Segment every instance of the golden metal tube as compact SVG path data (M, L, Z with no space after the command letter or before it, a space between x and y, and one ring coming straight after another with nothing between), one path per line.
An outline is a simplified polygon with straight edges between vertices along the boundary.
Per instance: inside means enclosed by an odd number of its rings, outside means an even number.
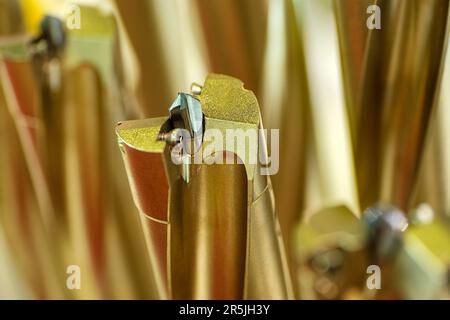
M65 171L58 173L63 177L65 197L68 201L65 209L69 234L69 242L73 251L68 258L72 261L76 261L84 271L84 277L88 279L82 289L76 292L78 298L100 298L115 299L154 298L152 275L147 272L148 260L141 257L145 250L145 243L142 235L136 232L140 227L138 219L128 219L126 214L136 211L134 204L124 185L126 175L116 171L118 166L122 167L120 154L114 142L109 137L117 119L124 117L125 111L121 95L123 91L120 71L121 65L119 57L116 19L112 13L108 13L95 6L80 6L83 24L81 29L72 29L68 31L63 68L64 99L58 107L62 110L61 118L64 142L60 147L59 160L63 160Z
M135 201L140 211L152 266L157 276L159 294L161 298L193 299L292 298L292 290L277 218L274 212L272 189L268 178L260 175L259 167L249 161L241 151L230 150L228 145L218 153L208 153L209 142L203 141L202 150L204 159L211 159L224 154L229 157L242 160L241 164L202 164L176 165L171 160L171 147L163 141L156 141L167 118L156 118L119 123L117 132ZM202 104L205 132L212 129L225 133L227 129L258 130L260 123L259 108L253 93L244 89L240 81L227 76L209 75L200 93L195 96ZM259 149L266 146L255 143L248 143L244 151L256 156Z
M364 55L366 47L369 30L366 26L367 12L367 8L371 5L376 4L376 0L334 0L335 13L339 39L342 69L343 71L342 75L349 121L352 134L352 140L354 143L359 114L361 106L357 103L362 81L364 62Z
M305 204L306 151L311 129L310 101L304 56L303 39L299 30L294 4L290 1L269 0L268 27L264 65L264 74L260 100L265 127L269 129L280 129L280 164L278 174L272 177L272 181L278 209L281 227L289 251L289 242L292 226L299 221Z
M267 21L268 4L266 0L256 0L238 1L240 0L220 1L196 0L192 2L197 5L199 12L199 17L201 22L210 63L210 69L214 72L218 71L234 75L243 81L247 87L254 91L258 90L260 85L259 81L262 70L264 44L264 40Z
M138 90L138 96L140 98L141 113L147 116L160 116L164 114L163 106L167 105L169 102L167 98L169 90L168 72L165 63L164 51L161 49L163 41L158 33L157 17L157 13L154 7L150 1L135 0L125 1L114 0L114 2L118 8L129 38L132 45L141 70L140 75L141 77ZM156 73L160 76L157 78L153 77Z
M26 46L28 40L23 23L23 15L17 2L11 1L0 1L1 13L9 18L2 19L0 46L0 82L2 115L5 119L2 129L8 142L4 147L5 161L8 165L2 180L5 186L4 205L8 209L1 213L2 224L14 250L20 272L27 278L31 293L34 297L46 299L59 299L65 297L63 287L62 274L57 272L60 265L58 253L59 245L56 228L55 212L51 198L44 154L44 129L41 122L42 108L39 86L34 73L32 61Z
M384 17L381 30L370 30L365 60L362 89L358 104L360 112L358 122L356 146L356 163L359 189L362 207L366 207L379 200L397 205L404 210L408 208L419 165L430 116L436 103L442 64L445 40L448 35L448 22L449 2L438 0L416 1L387 1L379 0L378 4Z
M37 297L97 298L154 298L152 281L147 268L147 259L141 259L145 249L144 237L135 231L140 229L138 218L121 220L125 212L135 211L130 194L122 191L126 175L116 173L116 166L121 165L120 154L113 140L107 139L117 118L123 118L120 81L115 18L94 6L79 6L83 19L83 28L65 30L66 46L58 55L46 55L45 45L38 48L29 46L29 36L24 36L21 28L16 28L14 36L2 37L2 83L8 103L9 113L19 135L23 154L17 155L27 161L27 168L8 176L12 186L26 184L27 188L16 191L25 206L7 213L8 220L13 214L26 217L19 225L25 236L24 246L14 239L12 245L18 251L28 253L29 259L39 262L39 270L49 270L46 281L40 271L32 278L33 290ZM83 285L81 290L67 291L64 275L67 265L77 264L83 271ZM28 273L29 262L24 257L18 261ZM37 213L42 214L46 229L42 229ZM51 284L58 287L49 294L47 289ZM17 204L10 200L7 205L14 209ZM15 156L15 146L10 148L10 153ZM33 183L28 182L28 171ZM16 167L23 163L16 160ZM51 270L47 265L54 262ZM7 224L10 229L16 226ZM29 185L34 187L31 193ZM38 200L38 209L34 197ZM55 274L56 280L51 279Z
M223 299L243 299L245 270L247 211L247 186L245 166L226 165L201 165L193 170L198 172L188 185L182 180L177 180L172 188L171 197L180 200L171 202L170 211L174 213L171 223L171 254L170 258L171 264L172 290L174 298L183 298L206 299L210 298Z

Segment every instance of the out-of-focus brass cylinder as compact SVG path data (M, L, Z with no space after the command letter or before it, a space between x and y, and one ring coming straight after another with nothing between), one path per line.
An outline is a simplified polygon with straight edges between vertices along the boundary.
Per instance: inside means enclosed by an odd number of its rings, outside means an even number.
M361 91L357 93L358 117L356 125L355 157L356 163L361 206L366 207L379 200L394 204L406 211L410 206L411 196L417 175L430 118L437 101L446 39L448 35L448 24L449 2L440 0L402 0L390 1L380 0L376 2L382 13L381 29L369 30L362 78Z

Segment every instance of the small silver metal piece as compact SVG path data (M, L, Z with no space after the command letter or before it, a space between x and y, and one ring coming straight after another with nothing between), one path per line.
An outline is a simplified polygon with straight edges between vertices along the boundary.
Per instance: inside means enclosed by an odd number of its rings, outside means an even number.
M203 87L195 82L191 84L191 93L194 95L200 95L202 92Z
M159 141L164 141L171 146L175 146L176 144L180 143L182 139L181 130L182 129L174 129L169 132L165 133L159 133L157 139Z

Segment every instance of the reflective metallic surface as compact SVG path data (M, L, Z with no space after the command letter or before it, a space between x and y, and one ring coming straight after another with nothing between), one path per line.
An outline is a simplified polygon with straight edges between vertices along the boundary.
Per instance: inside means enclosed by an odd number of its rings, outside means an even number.
M170 154L173 147L157 140L157 135L164 127L165 118L123 122L118 125L117 131L135 200L141 212L141 218L147 238L148 249L158 281L161 297L170 297L178 299L270 299L292 298L292 290L286 264L284 247L280 238L277 217L274 212L273 199L269 180L261 175L255 165L249 162L244 154L234 153L226 148L213 154L207 154L208 146L204 140L202 151L207 158L222 156L218 152L235 159L241 158L243 164L186 164L174 165ZM226 129L258 129L259 119L259 108L253 93L244 89L240 81L230 77L212 74L207 77L201 93L195 97L201 102L206 130L215 129L225 133ZM244 152L257 153L259 148L264 147L250 143L246 144Z
M449 299L450 241L450 99L449 0L0 0L0 299Z

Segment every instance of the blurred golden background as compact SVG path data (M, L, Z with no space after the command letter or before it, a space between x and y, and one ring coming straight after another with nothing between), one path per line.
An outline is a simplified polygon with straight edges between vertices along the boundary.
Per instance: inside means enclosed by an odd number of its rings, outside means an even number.
M0 0L0 261L0 299L158 299L154 278L114 132L115 123L122 120L166 116L168 108L178 92L188 92L192 82L201 83L208 73L222 73L241 79L257 95L265 128L280 129L280 171L272 178L277 209L287 253L296 298L447 298L450 278L450 107L449 0L215 0ZM342 244L365 209L379 202L397 206L410 220L410 227L402 239L405 258L382 278L395 285L383 287L382 293L372 294L360 288L364 280L352 278L355 266L339 268L342 274L324 275L309 264L323 252L336 247L353 254L367 248L360 239L356 250ZM80 290L68 290L67 285L67 266L79 265L83 281ZM381 28L369 29L368 20L375 12L367 9L374 4L381 10ZM369 263L361 262L363 276ZM63 24L64 33L59 32L58 21ZM44 16L54 16L57 20L45 20Z

